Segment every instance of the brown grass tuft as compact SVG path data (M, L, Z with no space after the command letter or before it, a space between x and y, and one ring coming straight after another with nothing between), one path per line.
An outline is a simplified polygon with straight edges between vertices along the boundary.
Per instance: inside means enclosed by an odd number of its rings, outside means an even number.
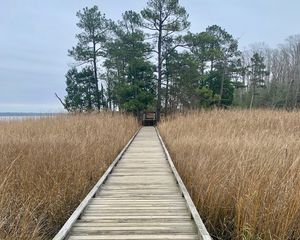
M99 115L65 116L35 120L30 120L10 122L0 122L0 239L50 239L55 234L107 168L137 129L138 125L134 118L122 115L98 114Z
M264 110L248 111L237 110L227 111L215 111L206 112L195 112L182 116L177 115L162 122L159 126L160 131L166 142L177 168L188 188L201 215L213 236L217 239L237 239L250 240L267 239L290 240L300 239L300 112L291 112Z

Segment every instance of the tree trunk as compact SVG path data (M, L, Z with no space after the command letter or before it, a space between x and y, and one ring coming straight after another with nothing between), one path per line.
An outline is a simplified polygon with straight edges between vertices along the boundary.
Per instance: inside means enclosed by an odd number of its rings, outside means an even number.
M165 116L167 116L168 110L168 105L169 91L169 77L167 72L166 81L166 88L165 103Z
M91 90L91 80L93 80L89 78L88 81L87 97L88 101L88 105L87 109L89 113L90 112L92 111L92 102L91 93L92 95Z
M112 89L110 76L109 75L109 70L107 70L107 75L106 73L107 77L106 76L107 80L107 97L108 107L110 110L114 110L112 108L112 102L111 89Z
M253 89L251 98L250 107L249 107L251 111L252 109L254 104L255 98L256 89L256 85L254 82Z
M96 90L96 96L97 108L100 112L101 107L100 98L99 86L98 82L97 69L97 65L96 48L96 44L94 40L93 42L93 62L94 74Z
M102 83L101 85L101 89L100 94L101 92L100 97L100 101L101 105L105 108L106 111L107 109L107 107L104 100L104 89Z
M220 96L218 106L221 107L222 103L222 101L224 89L225 73L225 69L226 67L224 63L224 65L222 75L221 81L220 92Z
M160 23L159 29L158 46L158 75L157 92L157 108L156 112L157 116L157 122L161 121L160 120L161 106L161 91L162 73L162 24Z

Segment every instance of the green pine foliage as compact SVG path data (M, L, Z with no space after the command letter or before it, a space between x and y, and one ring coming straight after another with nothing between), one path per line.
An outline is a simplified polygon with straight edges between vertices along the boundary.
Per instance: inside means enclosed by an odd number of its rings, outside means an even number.
M256 51L247 61L238 49L238 41L223 28L217 25L208 26L203 32L196 33L186 32L190 26L186 9L180 5L178 0L149 0L144 9L139 13L132 11L126 11L122 16L121 20L114 22L101 13L97 6L90 8L85 8L77 14L80 33L76 35L77 45L69 50L69 54L74 60L74 66L66 74L67 95L63 104L68 111L89 111L105 109L126 111L138 115L145 110L156 110L159 115L162 110L166 114L174 111L198 108L227 107L237 105L251 108L261 106L263 102L267 103L271 101L283 106L291 102L287 95L292 89L293 81L289 85L288 90L280 90L281 83L265 83L268 73L264 57ZM263 90L268 84L268 92Z

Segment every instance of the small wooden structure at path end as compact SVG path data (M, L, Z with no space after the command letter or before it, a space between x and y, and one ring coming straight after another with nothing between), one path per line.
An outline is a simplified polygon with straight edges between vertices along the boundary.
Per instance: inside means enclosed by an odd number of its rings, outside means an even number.
M212 239L206 229L180 177L175 168L167 150L157 130L153 127L142 127L129 142L91 191L81 203L59 232L54 238L54 240L60 240L64 239L75 240L113 240L158 240L169 239L192 240L196 239L205 240L210 240Z

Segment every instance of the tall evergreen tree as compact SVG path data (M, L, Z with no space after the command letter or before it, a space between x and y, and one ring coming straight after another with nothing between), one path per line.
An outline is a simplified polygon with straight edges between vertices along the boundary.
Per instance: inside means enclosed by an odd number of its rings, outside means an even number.
M232 36L219 26L213 25L207 28L205 32L194 34L190 33L186 36L184 38L191 52L194 56L198 64L198 69L201 75L201 82L202 86L208 87L213 91L214 95L219 97L218 104L220 106L224 106L232 104L234 86L238 86L238 84L232 82L232 78L235 77L238 71L238 65L240 52L238 50L238 42Z
M204 75L208 67L208 62L210 59L211 54L212 56L212 45L215 40L215 37L210 34L206 31L205 32L195 33L197 34L188 33L184 38L184 39L192 54L193 54L195 58L198 63L198 68L202 76L203 75Z
M206 29L206 31L212 38L210 47L209 51L209 55L211 68L211 72L215 70L220 72L218 74L212 73L214 77L215 76L219 76L218 78L220 82L219 89L219 100L218 105L220 106L229 101L229 99L224 99L224 91L230 92L230 89L225 89L226 78L231 78L231 73L235 71L234 66L236 66L236 63L240 54L238 50L238 41L234 39L232 35L231 35L219 26L213 25ZM231 88L230 83L228 86ZM232 102L231 100L228 102Z
M98 72L97 64L99 57L104 56L104 45L107 40L107 34L110 27L110 21L106 19L105 15L101 14L97 6L90 8L85 7L82 11L78 11L76 15L79 19L77 26L83 31L75 36L78 41L77 46L69 50L69 55L73 57L80 65L84 64L88 64L92 66L93 70L94 78L96 89L96 97L97 109L100 110L101 106L101 94L99 89L99 85Z
M90 67L86 67L79 72L76 68L70 69L66 75L66 81L67 89L66 87L67 97L66 95L65 100L64 107L69 111L92 111L97 104L96 99L97 93L97 89L94 78L93 71Z
M250 83L251 89L251 99L249 108L252 109L252 108L255 103L255 98L257 94L257 89L260 88L264 88L265 86L265 82L264 77L268 75L268 72L266 71L266 67L264 63L264 58L257 53L254 53L251 59L250 71L249 72L251 77L250 81L252 82Z
M135 113L137 116L139 112L148 108L153 103L155 95L154 92L154 80L153 65L146 59L150 58L150 48L149 44L145 43L145 35L141 29L141 17L139 14L132 11L128 11L123 14L123 20L118 22L114 27L115 37L114 41L107 43L108 55L105 65L110 73L109 76L108 83L110 83L110 90L113 94L116 102L120 108Z
M154 32L153 36L155 39L157 58L157 119L159 122L160 118L162 95L161 91L162 87L163 70L162 68L164 59L167 54L163 54L162 49L164 42L166 38L172 36L176 33L180 32L187 29L190 24L188 21L188 15L184 7L180 6L178 0L148 0L146 8L142 10L141 14L144 19L144 27L149 30Z

